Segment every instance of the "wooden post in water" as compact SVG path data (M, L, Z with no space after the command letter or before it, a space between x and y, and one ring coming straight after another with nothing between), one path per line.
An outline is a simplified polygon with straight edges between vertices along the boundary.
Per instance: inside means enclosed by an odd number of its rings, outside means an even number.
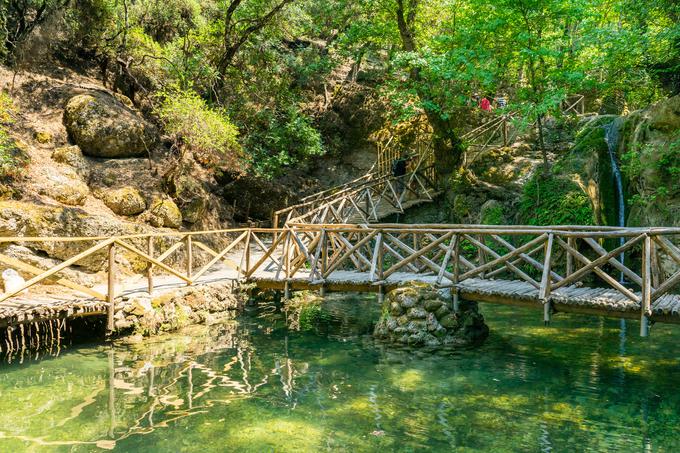
M192 277L193 260L192 245L192 236L187 234L186 239L186 273L188 278L191 279ZM191 285L193 283L187 283L187 285Z
M551 258L554 238L554 234L550 233L545 244L545 251L543 271L539 292L539 299L544 305L544 323L548 325L551 318L551 304L550 300L551 282Z
M116 271L115 266L115 242L108 246L108 277L107 300L107 330L110 334L114 329L115 301L115 275Z
M115 362L113 344L108 351L108 401L109 423L109 427L108 434L109 438L114 438L116 421L115 400Z
M640 336L646 338L649 334L649 321L648 316L651 305L651 249L652 247L650 235L645 235L643 246L643 250L642 273L641 277L642 281L641 302L641 313Z
M455 245L453 255L454 261L453 266L453 307L454 313L459 313L460 309L459 304L459 286L458 288L459 281L460 265L459 267L460 259L460 243L461 237L458 233L454 237Z
M149 262L147 272L147 277L148 291L149 295L152 295L154 287L153 276L153 263ZM149 236L147 240L148 244L147 251L149 256L153 258L154 253L154 249L153 236Z

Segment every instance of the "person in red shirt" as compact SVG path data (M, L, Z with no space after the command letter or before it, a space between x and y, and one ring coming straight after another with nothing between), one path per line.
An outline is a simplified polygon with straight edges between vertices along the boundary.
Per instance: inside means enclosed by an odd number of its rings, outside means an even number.
M489 112L491 112L492 108L491 104L487 97L485 97L481 100L479 105L482 110Z

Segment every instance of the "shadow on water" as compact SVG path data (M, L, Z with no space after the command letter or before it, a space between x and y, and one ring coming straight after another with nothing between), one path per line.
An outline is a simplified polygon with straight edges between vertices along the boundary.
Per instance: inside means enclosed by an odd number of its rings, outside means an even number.
M552 327L543 327L539 312L487 305L482 307L492 334L482 347L445 356L392 349L373 341L369 333L381 310L373 298L332 296L321 303L303 323L274 303L262 303L249 309L240 320L198 327L132 344L74 346L54 359L3 365L0 374L0 451L95 451L102 448L123 451L308 451L331 450L368 451L410 451L424 449L449 452L453 446L486 451L642 451L646 446L659 451L673 451L677 448L680 399L676 390L680 369L674 347L680 335L669 326L656 326L650 339L628 337L622 354L618 321L572 316L556 316Z

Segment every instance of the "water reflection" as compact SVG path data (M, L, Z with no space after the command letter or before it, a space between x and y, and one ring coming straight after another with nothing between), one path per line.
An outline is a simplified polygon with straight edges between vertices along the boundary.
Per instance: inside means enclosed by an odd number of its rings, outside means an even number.
M305 331L298 316L295 329L289 329L290 315L272 306L259 307L239 321L194 328L139 344L74 348L50 359L4 365L0 373L0 451L90 451L100 449L127 451L313 451L338 449L356 451L433 449L447 452L453 447L467 447L485 451L676 451L679 442L680 400L676 390L680 369L674 347L680 337L671 326L657 326L650 340L627 337L625 355L621 354L619 322L583 317L556 318L551 328L544 328L537 313L501 307L483 307L493 334L482 348L444 356L418 356L408 351L395 351L374 343L368 333L379 308L370 300L329 300Z

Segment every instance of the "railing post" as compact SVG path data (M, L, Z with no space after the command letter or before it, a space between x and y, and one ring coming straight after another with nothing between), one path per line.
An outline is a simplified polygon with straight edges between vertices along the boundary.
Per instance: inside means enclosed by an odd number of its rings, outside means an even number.
M570 250L567 250L566 263L566 277L569 277L574 271L574 258ZM575 240L573 237L569 236L567 239L568 246L575 249Z
M115 264L115 242L108 246L108 276L107 299L107 331L110 333L114 331L115 300L115 277L116 273Z
M149 295L152 295L154 287L153 274L153 263L149 262L147 272L147 277L148 291ZM153 236L149 236L147 239L147 252L149 256L153 258L154 253L154 249Z
M486 261L486 254L484 250L480 247L478 247L478 264L480 267L485 265ZM485 238L481 233L479 236L478 234L478 239L481 244L485 245ZM479 273L480 277L480 278L484 279L485 277L485 272Z
M284 254L284 273L285 277L284 288L284 299L290 299L291 292L290 291L290 277L289 273L290 269L290 245L292 230L288 229L285 234L287 234L285 241Z
M187 276L191 281L192 275L193 262L192 243L192 236L187 234L186 239L186 272ZM191 285L193 283L187 283L187 285Z
M244 276L247 275L250 269L251 255L250 245L252 232L253 231L249 230L246 240L245 249L244 254L245 252L245 268L243 274Z
M640 336L646 338L649 334L649 320L648 315L650 314L652 290L651 281L651 254L652 244L651 237L647 234L644 239L643 248L642 277L641 306L641 313Z
M508 147L509 145L508 138L508 127L507 116L503 116L503 124L502 128L503 140L504 147Z
M551 284L551 266L552 252L554 237L554 233L549 233L545 246L545 251L543 271L539 292L539 299L544 305L544 321L546 325L550 322L551 314L551 304L550 300Z
M453 255L454 260L453 269L453 307L454 313L459 313L460 309L459 304L459 295L460 291L458 285L459 285L460 261L460 235L456 234L454 237L455 243Z

